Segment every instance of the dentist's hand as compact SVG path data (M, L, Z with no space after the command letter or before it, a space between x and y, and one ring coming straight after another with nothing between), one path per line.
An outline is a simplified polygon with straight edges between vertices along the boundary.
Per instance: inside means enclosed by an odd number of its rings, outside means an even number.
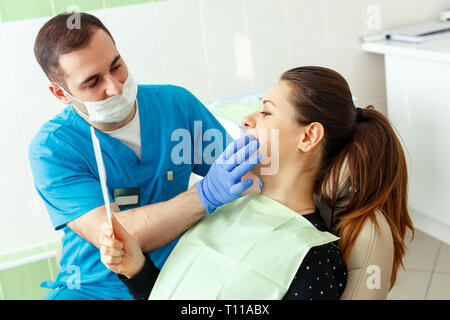
M253 179L248 179L241 182L241 178L261 161L261 157L258 153L249 158L249 156L255 153L259 147L259 143L254 136L248 135L238 139L230 144L223 153L223 154L216 159L206 176L196 184L196 187L203 205L209 214L215 211L216 208L237 199L246 190L253 184Z
M253 193L257 193L260 194L262 190L262 183L259 177L250 171L241 178L242 182L244 180L250 179L254 181L253 182L252 186L242 193L241 196L245 196Z
M137 242L113 216L112 221L114 229L106 222L102 224L103 235L102 244L100 250L101 256L101 260L107 268L118 274L124 275L128 278L132 278L138 274L143 269L145 262L145 257ZM116 239L112 238L114 233Z

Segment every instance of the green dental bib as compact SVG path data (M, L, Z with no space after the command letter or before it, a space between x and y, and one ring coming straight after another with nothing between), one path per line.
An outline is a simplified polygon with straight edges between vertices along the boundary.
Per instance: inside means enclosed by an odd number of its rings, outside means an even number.
M199 299L212 300L219 299L223 300L282 299L286 293L304 258L310 248L338 240L339 238L327 232L320 232L305 218L274 200L258 194L252 194L216 209L215 213L204 218L184 234L166 261L153 288L149 299L163 299L194 300Z

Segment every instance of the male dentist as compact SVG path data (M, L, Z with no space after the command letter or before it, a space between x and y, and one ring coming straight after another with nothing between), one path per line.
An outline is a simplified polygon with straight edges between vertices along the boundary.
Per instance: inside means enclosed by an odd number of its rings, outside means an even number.
M116 218L137 240L142 250L148 254L157 267L161 268L180 236L207 213L212 213L217 207L236 199L253 184L252 179L242 179L259 161L248 157L260 147L254 137L248 136L233 142L221 125L201 103L186 89L169 85L137 85L119 53L112 36L99 19L86 13L77 13L81 28L69 28L67 22L72 14L61 14L48 21L41 29L35 41L35 57L52 84L48 87L54 96L67 105L63 111L42 126L29 146L29 159L36 189L46 206L55 230L63 229L61 267L55 281L46 281L40 286L53 289L44 299L66 300L79 299L132 299L127 289L112 271L107 269L100 260L101 224L108 219L89 128L94 127L101 146L110 199ZM205 161L203 154L210 145L202 143L203 131L215 130L223 138L213 143L219 144L221 152L226 146L226 161ZM190 133L189 145L182 157L191 161L174 161L174 148L178 142L172 135L177 130ZM187 191L191 172L204 176L194 187Z

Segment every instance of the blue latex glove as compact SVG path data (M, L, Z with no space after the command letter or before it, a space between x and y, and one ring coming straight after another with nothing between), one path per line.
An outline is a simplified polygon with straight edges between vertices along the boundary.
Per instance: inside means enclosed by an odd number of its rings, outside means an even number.
M241 178L261 161L261 155L257 154L249 158L249 156L256 152L259 147L259 143L253 135L247 135L236 140L228 146L221 156L218 157L211 167L208 173L203 179L196 183L196 187L201 201L206 210L209 214L214 212L216 208L225 204L233 201L240 197L241 193L248 189L254 182L250 179L241 181Z

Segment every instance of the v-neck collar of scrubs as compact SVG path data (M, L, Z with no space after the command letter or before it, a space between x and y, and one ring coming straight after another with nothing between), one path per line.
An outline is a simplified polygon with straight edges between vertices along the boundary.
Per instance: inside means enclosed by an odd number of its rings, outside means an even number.
M134 114L132 118L128 123L121 127L112 131L103 131L107 134L112 137L117 139L122 142L127 146L131 148L138 156L139 160L141 156L141 137L140 128L139 105L136 99L135 106L135 110ZM138 148L135 147L138 146Z

